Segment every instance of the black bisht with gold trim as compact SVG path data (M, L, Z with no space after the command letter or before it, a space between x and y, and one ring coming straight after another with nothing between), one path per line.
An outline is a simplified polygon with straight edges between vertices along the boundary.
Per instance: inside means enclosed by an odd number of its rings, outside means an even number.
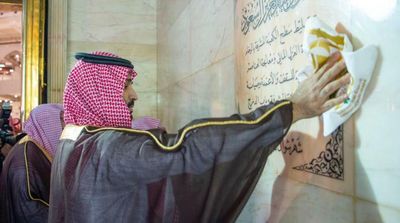
M285 101L261 107L246 115L237 114L227 118L216 118L195 120L180 130L177 135L167 134L159 129L147 131L117 128L65 127L52 168L49 222L84 222L88 223L111 222L234 222L250 196L262 172L269 155L277 146L287 132L292 121L292 107L290 102Z

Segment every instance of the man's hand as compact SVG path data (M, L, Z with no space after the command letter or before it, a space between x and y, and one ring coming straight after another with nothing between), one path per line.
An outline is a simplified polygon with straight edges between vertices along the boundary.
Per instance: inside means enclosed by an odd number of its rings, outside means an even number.
M321 67L318 71L302 82L298 88L290 99L293 104L293 122L303 119L319 115L335 106L336 105L341 103L348 97L345 93L334 98L330 98L330 95L337 91L340 88L350 82L350 74L346 73L345 75L338 79L335 78L343 71L346 66L343 60L338 61L341 58L340 53L334 53L328 60L325 65Z

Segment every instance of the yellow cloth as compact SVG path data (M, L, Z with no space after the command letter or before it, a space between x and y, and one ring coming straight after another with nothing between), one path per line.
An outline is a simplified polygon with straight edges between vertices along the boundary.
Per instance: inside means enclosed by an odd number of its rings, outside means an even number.
M360 107L365 90L372 75L375 65L378 51L375 46L369 45L353 52L353 47L348 37L344 34L338 33L334 30L315 17L312 17L307 20L305 28L305 33L303 45L304 51L309 55L311 66L306 67L303 71L298 73L304 76L298 76L299 80L305 79L304 74L309 74L321 67L334 52L340 51L343 58L346 64L347 70L351 76L351 82L347 87L338 91L346 91L349 96L347 100L331 109L323 114L324 126L324 135L326 136L330 134L348 119Z

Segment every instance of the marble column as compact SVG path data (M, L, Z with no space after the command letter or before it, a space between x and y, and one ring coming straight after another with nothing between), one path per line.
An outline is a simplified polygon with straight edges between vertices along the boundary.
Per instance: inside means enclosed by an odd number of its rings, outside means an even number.
M62 103L62 97L67 75L67 7L68 1L58 0L53 0L48 2L48 18L47 22L48 26L47 47L47 83L48 103Z

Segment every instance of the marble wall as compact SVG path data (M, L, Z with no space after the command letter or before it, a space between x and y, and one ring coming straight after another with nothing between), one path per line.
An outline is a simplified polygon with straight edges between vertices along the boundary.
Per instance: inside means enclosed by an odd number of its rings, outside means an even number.
M67 66L69 71L75 63L74 54L78 52L105 51L114 53L133 62L138 75L134 83L135 90L137 91L139 98L136 108L135 115L138 116L146 115L157 116L157 46L156 23L156 0L116 0L111 2L106 0L90 0L84 1L76 0L72 0L68 2L68 9Z
M136 69L139 74L134 84L139 96L137 115L147 115L158 116L169 131L174 132L195 118L225 116L236 112L234 40L234 14L235 0L158 0L117 0L111 3L105 0L93 0L83 1L73 0L68 2L68 68L74 64L73 53L80 51L88 51L101 50L113 52L134 62ZM285 167L282 157L277 151L269 159L263 175L250 200L237 221L240 222L400 222L400 195L398 191L400 184L400 152L395 141L400 123L399 115L400 101L397 96L400 92L398 85L400 81L398 57L400 46L397 42L400 38L400 3L395 0L385 0L381 2L369 0L351 0L351 17L345 25L354 36L353 41L357 47L366 44L378 45L380 52L379 61L374 75L368 88L362 109L355 114L352 121L355 125L355 135L346 137L354 137L354 187L351 193L339 193L294 180L280 175ZM319 0L321 4L329 4L329 0Z
M353 117L349 123L354 123L354 135L345 135L345 137L354 137L354 146L350 149L354 150L354 169L352 178L354 187L351 192L341 193L297 181L281 175L285 167L282 155L275 151L269 159L263 175L237 222L348 222L400 222L400 195L398 191L400 184L400 153L395 140L398 133L400 101L397 96L400 92L398 85L400 79L398 57L400 46L397 42L400 38L400 2L393 0L374 1L370 0L351 0L345 3L350 5L350 17L344 24L353 35L353 43L357 47L368 44L378 45L380 52L379 60L373 77L368 87L362 108ZM157 6L157 17L158 65L157 69L158 111L159 116L170 131L175 131L192 119L208 116L221 116L230 114L236 111L235 100L235 71L233 31L234 33L234 0L197 1L193 0L175 0L165 1L159 0ZM319 0L318 4L332 4L327 0Z
M397 96L400 92L398 85L400 81L400 66L398 56L400 49L398 42L400 38L400 1L386 0L382 2L352 0L352 14L351 31L355 37L353 41L358 45L367 44L376 44L379 48L379 60L365 97L362 109L354 116L355 124L355 203L355 217L358 222L400 222L400 194L398 190L400 186L400 151L396 142L398 136L400 123L400 100Z
M157 72L157 82L159 97L159 105L158 110L159 116L168 130L174 132L190 121L197 118L225 116L236 112L235 99L235 77L233 31L234 27L234 0L171 0L167 1L159 0L157 10L158 67Z
M280 152L275 152L269 159L263 175L242 214L237 222L336 222L355 222L359 223L366 222L376 223L383 222L400 222L400 195L397 190L400 186L399 176L400 170L400 151L395 140L400 123L399 114L400 100L395 96L400 93L400 89L397 84L400 80L397 54L400 50L400 45L396 43L400 38L400 6L398 1L387 0L382 2L353 0L349 1L336 0L334 3L349 6L350 19L342 18L343 24L353 35L352 41L356 49L368 44L373 44L379 47L379 59L372 79L367 89L362 107L348 122L354 125L354 135L345 132L344 138L353 137L354 145L346 148L354 151L354 157L351 161L354 165L354 173L350 173L353 187L349 192L338 193L328 187L324 189L313 185L302 183L281 175L285 167L284 161ZM319 0L318 4L329 6L332 1L324 0ZM315 5L315 1L306 1Z

